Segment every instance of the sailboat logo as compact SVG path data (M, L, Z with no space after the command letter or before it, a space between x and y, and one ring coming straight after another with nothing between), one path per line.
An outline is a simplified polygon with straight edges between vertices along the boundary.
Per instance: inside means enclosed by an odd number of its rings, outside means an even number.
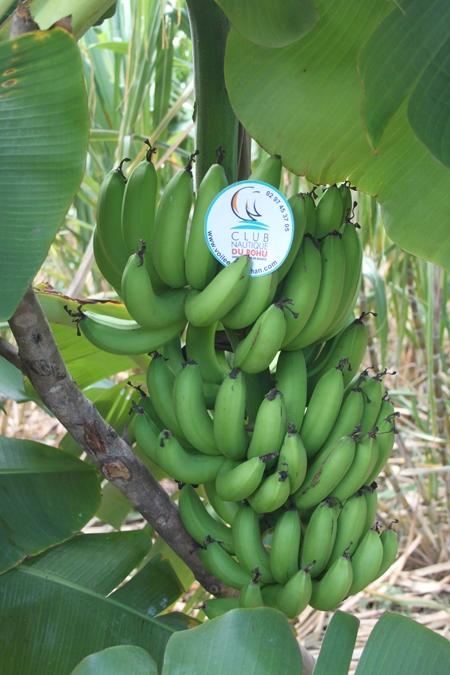
M259 220L262 216L257 207L257 195L260 194L260 190L255 189L255 186L245 186L235 191L230 201L231 210L239 220L239 224L233 226L231 229L236 230L250 229L266 231L270 229L270 226Z

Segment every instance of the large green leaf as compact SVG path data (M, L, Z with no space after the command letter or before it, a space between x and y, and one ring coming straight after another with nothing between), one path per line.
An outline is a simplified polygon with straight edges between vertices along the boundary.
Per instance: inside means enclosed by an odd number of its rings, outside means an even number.
M62 544L52 548L37 557L28 560L25 564L33 569L49 575L53 578L73 583L102 595L107 595L124 580L131 571L140 563L150 550L151 540L149 533L145 530L130 531L95 534L81 534Z
M110 647L97 653L91 654L83 659L81 663L72 671L71 675L158 675L157 666L155 662L149 654L145 650L140 647L130 646L117 646L115 647Z
M357 70L359 51L392 7L390 3L373 0L315 0L321 18L313 30L295 43L279 49L264 48L247 41L234 30L230 32L226 55L226 80L231 102L237 115L252 136L269 152L280 154L287 167L317 183L329 183L349 179L363 191L375 195L382 206L384 222L390 237L404 249L450 268L450 239L448 235L448 215L447 196L450 190L450 173L439 164L416 137L408 121L406 101L401 105L388 124L376 154L371 150L361 116L363 94Z
M245 38L259 45L270 47L282 47L295 41L302 35L311 30L318 18L317 12L311 0L285 0L281 2L267 0L216 0L217 4L221 7L231 23Z
M37 31L0 44L0 155L2 159L0 167L0 199L1 209L0 232L0 321L9 318L16 308L22 296L44 259L58 227L61 223L81 180L86 155L88 135L88 121L87 102L79 51L72 37L65 30L58 29L48 32Z
M332 617L326 630L317 661L314 670L314 675L348 675L350 665L358 631L359 623L359 619L347 613L338 610Z
M27 556L36 554L69 538L81 529L96 512L100 499L100 484L98 476L93 467L55 448L27 440L0 437L0 497L2 506L0 526L0 571L4 571L15 565Z
M106 482L102 489L102 496L99 508L95 516L104 523L110 524L113 527L119 529L128 514L133 509L131 502L111 482Z
M23 402L30 399L30 395L25 391L24 380L21 371L8 361L2 357L0 357L0 395L4 398L18 402Z
M272 675L276 673L294 675L301 675L302 669L301 655L295 638L285 617L278 611L266 608L252 610L244 609L233 610L220 617L188 631L182 631L173 635L168 643L164 660L163 675L223 675L235 675L240 672L249 675Z
M421 675L439 675L450 672L450 643L445 638L407 617L394 613L385 613L377 623L370 636L365 647L356 670L356 675Z
M0 576L0 631L2 642L1 667L9 675L22 675L29 673L35 675L68 675L82 658L107 647L117 645L135 645L146 649L160 666L166 643L173 632L172 628L72 582L67 582L44 571L23 566Z

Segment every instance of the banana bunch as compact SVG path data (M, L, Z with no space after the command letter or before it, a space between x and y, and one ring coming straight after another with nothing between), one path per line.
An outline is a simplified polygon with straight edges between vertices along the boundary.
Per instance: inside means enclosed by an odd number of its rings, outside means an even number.
M144 393L133 418L133 435L142 456L179 484L179 513L186 530L197 543L204 566L227 585L239 590L239 598L207 600L204 612L212 618L233 607L274 606L293 619L308 605L320 610L333 609L347 596L358 592L387 570L397 554L397 535L391 525L381 533L376 519L377 497L375 480L385 464L394 446L396 412L383 383L384 373L360 372L368 342L367 313L353 317L361 278L362 250L357 228L351 221L353 202L348 185L328 187L316 205L314 193L290 197L296 232L288 256L277 270L262 277L251 277L251 260L245 254L223 268L211 254L204 238L205 217L212 200L228 185L220 160L207 171L194 200L191 172L193 159L173 177L160 194L150 145L146 157L126 180L122 163L106 177L99 196L94 248L99 269L121 297L129 313L129 321L82 311L77 319L79 330L100 349L119 354L151 354L146 376L148 396ZM281 159L275 156L265 160L250 177L280 187Z

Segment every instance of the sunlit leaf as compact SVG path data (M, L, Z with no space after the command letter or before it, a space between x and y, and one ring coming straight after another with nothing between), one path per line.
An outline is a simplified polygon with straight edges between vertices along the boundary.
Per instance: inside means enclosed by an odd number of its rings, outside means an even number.
M314 670L314 675L348 675L350 665L359 625L359 619L347 613L338 610L331 619L326 630L324 638L322 642L320 652Z
M130 646L114 646L90 655L84 658L78 666L72 671L71 675L131 675L158 675L157 666L155 662L149 654L145 650L140 647Z

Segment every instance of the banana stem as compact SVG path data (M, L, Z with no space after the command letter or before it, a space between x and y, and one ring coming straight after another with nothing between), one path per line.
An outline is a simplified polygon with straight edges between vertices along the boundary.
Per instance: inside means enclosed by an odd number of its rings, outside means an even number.
M196 104L195 109L197 147L199 154L196 165L196 180L197 186L211 164L215 162L217 149L221 146L226 152L223 163L229 182L237 180L239 141L239 124L232 110L225 87L224 68L225 45L228 32L228 21L220 9L213 0L187 0L191 30L194 57L195 89Z

